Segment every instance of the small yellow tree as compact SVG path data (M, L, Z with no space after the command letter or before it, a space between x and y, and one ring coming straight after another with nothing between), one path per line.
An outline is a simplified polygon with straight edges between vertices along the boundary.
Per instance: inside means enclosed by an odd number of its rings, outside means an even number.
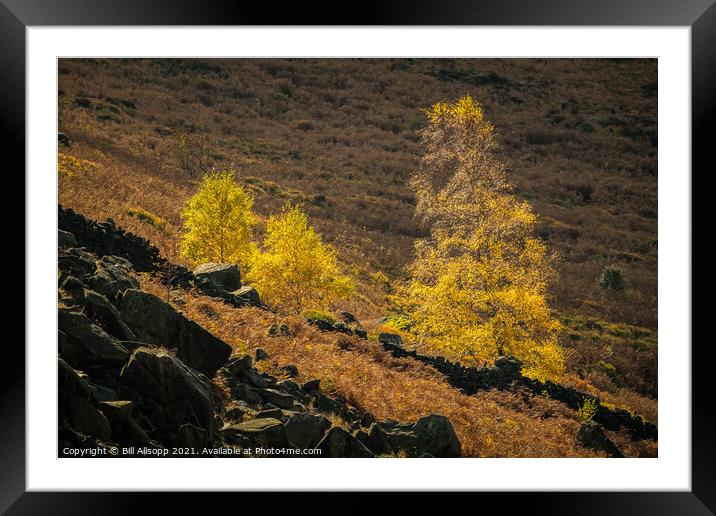
M309 309L326 309L334 299L347 297L355 290L351 279L341 275L336 260L335 250L329 245L323 244L320 237L308 223L308 219L299 206L286 205L280 215L272 216L268 219L263 247L263 252L257 254L247 279L268 303L294 313Z
M417 242L414 262L409 267L410 279L403 291L405 301L420 332L459 354L493 358L499 355L514 355L524 361L526 374L539 378L556 377L564 371L564 354L557 342L560 323L552 317L545 298L547 285L553 274L551 258L544 244L534 236L536 219L528 204L517 200L511 192L504 165L493 155L496 147L492 125L486 120L480 105L468 96L453 102L440 102L425 111L429 123L420 133L425 150L410 183L417 195L417 214L430 229L431 239Z
M184 230L180 250L182 255L194 264L210 262L229 263L236 263L246 266L250 265L255 248L251 241L251 228L254 222L252 211L253 197L236 184L233 171L215 172L206 173L196 194L188 202L182 213Z

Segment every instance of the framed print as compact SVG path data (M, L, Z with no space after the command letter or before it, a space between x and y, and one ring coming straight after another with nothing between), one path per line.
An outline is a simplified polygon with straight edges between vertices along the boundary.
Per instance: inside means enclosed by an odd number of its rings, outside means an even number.
M431 2L358 9L355 21L278 12L217 2L126 5L77 1L60 8L45 2L4 2L0 8L3 44L3 117L8 155L25 148L25 348L8 349L3 379L2 508L10 513L71 512L131 511L147 502L133 492L336 491L465 491L498 498L508 491L540 513L710 513L716 508L708 348L692 344L692 170L704 166L713 103L715 7L709 2L602 5L556 2L540 12L519 1L506 9L470 2L443 7Z

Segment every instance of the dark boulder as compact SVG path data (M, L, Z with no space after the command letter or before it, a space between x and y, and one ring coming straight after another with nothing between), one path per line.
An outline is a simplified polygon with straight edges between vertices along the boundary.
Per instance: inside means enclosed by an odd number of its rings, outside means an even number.
M239 434L246 438L253 446L259 446L267 448L284 448L288 446L284 425L279 420L272 418L258 418L226 427L221 432L228 430Z
M104 401L99 403L100 409L110 422L112 426L124 424L131 416L134 406L133 402L128 400L119 400L117 401Z
M386 344L392 346L402 347L402 339L400 335L389 333L380 333L378 337L378 341L383 344Z
M67 337L60 340L60 352L63 358L73 366L102 365L117 366L125 363L129 356L128 351L114 338L109 335L100 327L95 325L82 313L58 309L58 329Z
M461 453L461 445L448 418L444 416L432 414L419 419L415 424L401 423L393 421L384 421L379 423L380 427L384 430L394 452L402 451L414 458L424 453L428 453L436 457L459 457Z
M326 434L316 447L321 451L321 457L328 457L333 458L337 457L344 458L371 458L375 456L368 448L352 435L341 427L331 427Z
M232 292L232 295L238 299L247 303L247 304L260 305L260 297L258 291L254 287L250 286L244 286Z
M279 336L290 336L291 334L288 325L284 324L278 324L274 323L269 326L268 332L268 336L272 337Z
M201 279L206 279L218 287L226 291L235 291L241 287L241 278L240 271L237 265L231 264L205 263L199 266L193 271L194 276Z
M73 234L62 230L58 230L58 248L63 249L68 248L72 248L77 247L78 244L76 239Z
M293 378L297 377L299 374L298 367L292 364L286 364L288 365L281 366L280 369L281 372L290 377Z
M340 319L345 323L348 324L353 324L358 322L356 317L351 313L346 311L341 311L339 314Z
M88 382L84 379L69 365L61 358L58 357L58 390L74 394L83 399L89 399L91 396L91 390Z
M315 448L331 425L330 421L323 416L304 413L295 413L285 422L285 429L288 440L294 445L300 448Z
M104 258L96 263L96 272L87 281L88 285L94 290L102 294L111 300L115 300L118 296L118 294L129 289L139 289L139 282L137 278L133 276L127 268Z
M195 451L200 452L202 449L211 445L211 436L208 431L193 424L189 423L185 423L180 425L177 431L173 436L172 441L175 446L182 448L194 448Z
M135 337L134 333L129 329L120 316L119 312L111 302L103 295L91 290L83 290L83 302L86 314L94 321L96 321L108 334L122 341L133 341Z
M255 351L255 360L257 361L266 360L270 357L269 356L267 352L261 348L257 348Z
M230 362L226 364L225 369L234 376L238 376L241 372L252 367L252 357L249 355L245 355L245 356L231 360Z
M301 386L301 390L306 393L314 393L320 391L320 379L313 379L306 382Z
M111 437L111 428L108 420L97 408L88 401L77 396L69 392L59 392L59 416L61 420L66 420L74 430L84 435L94 437L107 442Z
M365 444L369 449L377 455L393 454L393 449L387 435L377 423L373 423L369 428Z
M461 453L461 445L452 425L447 417L440 415L431 414L418 420L414 426L414 431L417 435L419 440L419 448L422 453L428 453L436 457L460 457Z
M501 356L496 359L494 364L496 368L500 370L506 376L510 378L517 378L521 377L522 362L514 356Z
M273 389L264 389L259 391L259 394L264 401L282 409L290 409L293 407L294 401L292 396Z
M582 424L577 435L577 441L585 447L599 451L604 451L609 457L618 458L623 458L624 456L620 450L616 446L606 435L601 425L591 420Z
M186 318L171 306L152 294L138 290L130 289L125 292L121 300L121 316L138 338L152 344L168 347L176 347L178 358L191 367L211 378L215 375L217 370L227 362L231 352L231 347L194 322Z
M165 407L177 402L188 401L200 425L211 433L214 429L214 401L210 384L207 379L164 350L159 349L139 348L133 352L129 361L121 372L121 378L141 395L146 398L153 400L161 406Z
M96 269L95 261L91 254L79 248L70 248L72 249L60 250L58 254L58 269L61 271L66 271L77 277L83 277L94 273Z

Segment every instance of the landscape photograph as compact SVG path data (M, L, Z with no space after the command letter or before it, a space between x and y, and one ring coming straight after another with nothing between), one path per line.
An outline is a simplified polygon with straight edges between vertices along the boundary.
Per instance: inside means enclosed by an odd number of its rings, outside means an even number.
M657 59L279 58L65 58L57 60L57 267L58 457L399 458L658 458L658 208Z

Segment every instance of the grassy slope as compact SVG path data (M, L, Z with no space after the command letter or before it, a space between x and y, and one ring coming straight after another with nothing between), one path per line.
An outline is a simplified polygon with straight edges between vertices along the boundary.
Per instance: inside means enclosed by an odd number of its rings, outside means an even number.
M562 256L560 281L551 290L552 301L568 327L563 341L570 350L571 382L597 389L605 400L634 409L648 417L656 414L656 391L656 132L655 60L478 60L345 60L313 61L277 60L233 61L61 61L60 66L60 127L73 141L72 148L60 151L93 162L71 177L60 174L60 202L98 219L112 217L121 225L151 239L169 259L180 262L177 252L181 208L199 180L178 165L172 133L179 130L208 137L208 164L235 164L241 181L256 194L256 211L265 218L287 200L305 202L313 223L337 249L346 269L358 279L360 296L343 305L369 324L385 313L393 283L400 279L415 239L423 234L412 218L414 199L405 185L419 149L417 131L424 122L419 108L435 101L469 93L484 104L497 130L518 194L532 203L542 220L540 233ZM633 288L625 295L606 294L595 283L604 264L617 264L625 270ZM299 364L302 369L323 368L346 353L320 353ZM490 454L485 438L473 444L476 454ZM142 209L162 220L137 215ZM363 403L381 399L365 395ZM345 381L358 381L346 371Z

